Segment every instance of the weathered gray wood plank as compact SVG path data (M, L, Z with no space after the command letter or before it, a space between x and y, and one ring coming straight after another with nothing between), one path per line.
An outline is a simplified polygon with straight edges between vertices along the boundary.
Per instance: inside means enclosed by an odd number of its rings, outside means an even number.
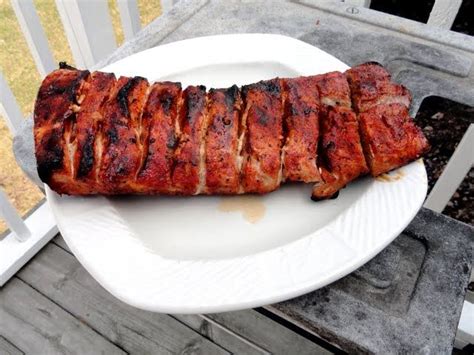
M50 242L17 276L35 288L89 326L125 350L132 353L158 353L162 354L189 353L218 354L228 354L225 350L176 320L167 315L143 311L127 305L115 298L105 290L92 278L72 255Z
M1 336L0 337L0 354L7 355L20 355L24 354L24 353L8 340Z
M52 241L52 243L53 243L65 250L72 254L71 250L70 249L66 243L64 239L61 235L62 234L58 234Z
M26 353L37 354L76 353L80 354L93 353L125 354L122 350L69 314L21 280L13 278L2 289L0 293L0 305L1 335L20 348Z
M204 315L173 315L172 317L177 319L180 321L214 342L235 354L271 354L269 352L251 342L221 325Z
M206 315L216 322L229 329L270 352L274 354L332 354L330 352L300 335L253 310L240 311Z

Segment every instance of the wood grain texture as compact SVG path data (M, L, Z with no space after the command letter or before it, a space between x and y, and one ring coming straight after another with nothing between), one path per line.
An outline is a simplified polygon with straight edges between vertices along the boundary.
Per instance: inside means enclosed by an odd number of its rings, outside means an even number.
M53 243L47 246L19 273L18 277L35 288L83 322L126 351L133 353L150 353L171 354L182 353L227 354L228 352L199 334L167 315L143 311L124 304L106 291L90 276L73 256Z
M21 280L14 278L0 291L0 315L1 325L0 329L1 335L11 343L22 349L25 353L38 354L76 353L81 354L101 352L111 354L125 354L121 349L110 342L52 302Z
M168 323L173 322L173 318L191 328L224 349L237 354L265 354L272 352L280 353L277 349L280 342L287 342L287 347L281 349L281 354L297 343L296 350L306 349L306 353L319 351L319 347L289 330L252 310L230 313L230 317L225 315L175 315L171 317L137 310L122 303L102 289L82 268L72 254L62 236L58 235L28 266L19 276L29 282L33 282L35 286L40 283L44 286L38 286L41 290L50 289L46 294L76 315L69 306L74 303L79 312L89 314L88 324L100 331L105 327L115 327L115 334L110 333L110 340L115 341L120 335L119 330L123 333L123 323L134 322L136 328L147 327L139 319L160 323L160 319L166 319ZM120 306L138 312L137 319L120 319L121 326L114 324L119 317L112 314ZM109 311L101 308L97 297L103 300L110 299L118 305ZM90 315L90 308L96 308L103 313L107 313L108 319L104 320L96 319ZM164 335L155 330L149 330L155 342L159 342ZM86 296L88 305L77 305L73 297L82 298ZM267 348L266 344L273 341L272 337L281 338L278 344ZM251 329L239 334L241 327L245 328L246 318L251 325ZM76 288L82 288L84 283L89 284L88 289L76 294ZM128 347L123 344L123 336L121 346L128 351L136 349L132 346ZM62 284L62 293L55 289L58 283ZM95 287L100 290L100 296L94 296ZM142 348L146 350L155 349L152 341L149 348ZM177 332L173 337L180 338L182 333ZM61 304L59 298L68 298ZM94 301L93 306L89 303L92 297ZM259 338L261 333L265 335L263 339ZM238 317L232 320L233 313ZM66 277L69 281L60 281ZM102 324L97 329L97 323ZM102 314L96 315L99 319ZM127 341L134 343L133 339ZM266 333L274 333L272 336ZM167 339L171 336L166 334ZM108 337L106 333L101 333Z
M211 319L236 333L259 346L274 354L297 354L301 355L306 354L332 354L316 344L253 310L240 311L206 315Z
M237 334L211 319L205 315L173 315L174 318L187 325L215 343L230 351L235 354L271 354L269 352Z
M13 344L6 339L4 337L0 336L0 354L9 355L21 355L25 353L19 349Z

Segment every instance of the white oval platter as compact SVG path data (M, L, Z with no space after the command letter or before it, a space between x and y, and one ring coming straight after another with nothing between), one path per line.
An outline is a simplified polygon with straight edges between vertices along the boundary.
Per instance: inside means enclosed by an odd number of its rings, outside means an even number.
M192 197L61 197L47 188L47 196L65 241L82 264L105 289L126 303L146 310L168 313L203 313L228 311L255 307L292 298L324 286L346 275L370 260L394 239L407 226L423 203L427 189L427 179L423 162L419 160L391 173L384 179L364 178L350 184L335 200L316 202L310 200L311 185L291 184L265 196L237 197L204 196ZM151 80L175 80L187 84L203 84L209 87L226 87L235 84L240 85L278 76L285 77L316 74L347 69L347 65L327 53L304 42L280 35L258 34L237 34L196 38L159 46L130 56L102 69L119 75L142 76Z

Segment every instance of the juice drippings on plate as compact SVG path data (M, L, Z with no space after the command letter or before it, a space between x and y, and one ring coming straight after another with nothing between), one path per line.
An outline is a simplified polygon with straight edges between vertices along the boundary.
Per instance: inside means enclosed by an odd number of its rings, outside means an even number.
M390 182L397 181L404 177L405 175L404 171L400 168L390 173L386 173L376 177L376 180L383 182Z
M236 196L224 197L219 204L218 209L223 212L241 212L243 216L247 221L251 223L255 223L262 219L265 214L266 209L261 197L257 196L248 195L246 196Z

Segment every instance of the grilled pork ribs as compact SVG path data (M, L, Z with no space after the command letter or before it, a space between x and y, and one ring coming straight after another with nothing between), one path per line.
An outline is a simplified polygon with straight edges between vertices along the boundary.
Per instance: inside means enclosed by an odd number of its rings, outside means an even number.
M407 112L412 98L406 88L391 81L390 74L379 64L370 62L351 68L344 73L336 72L306 77L273 79L239 87L206 90L205 86L190 86L183 89L179 83L159 82L152 84L142 77L117 77L108 73L77 70L65 65L49 74L43 81L36 100L34 116L34 134L39 177L57 193L72 195L156 194L177 195L265 193L273 191L286 181L298 181L314 184L312 199L317 200L335 197L348 182L368 173L375 177L421 157L429 148L428 142Z

